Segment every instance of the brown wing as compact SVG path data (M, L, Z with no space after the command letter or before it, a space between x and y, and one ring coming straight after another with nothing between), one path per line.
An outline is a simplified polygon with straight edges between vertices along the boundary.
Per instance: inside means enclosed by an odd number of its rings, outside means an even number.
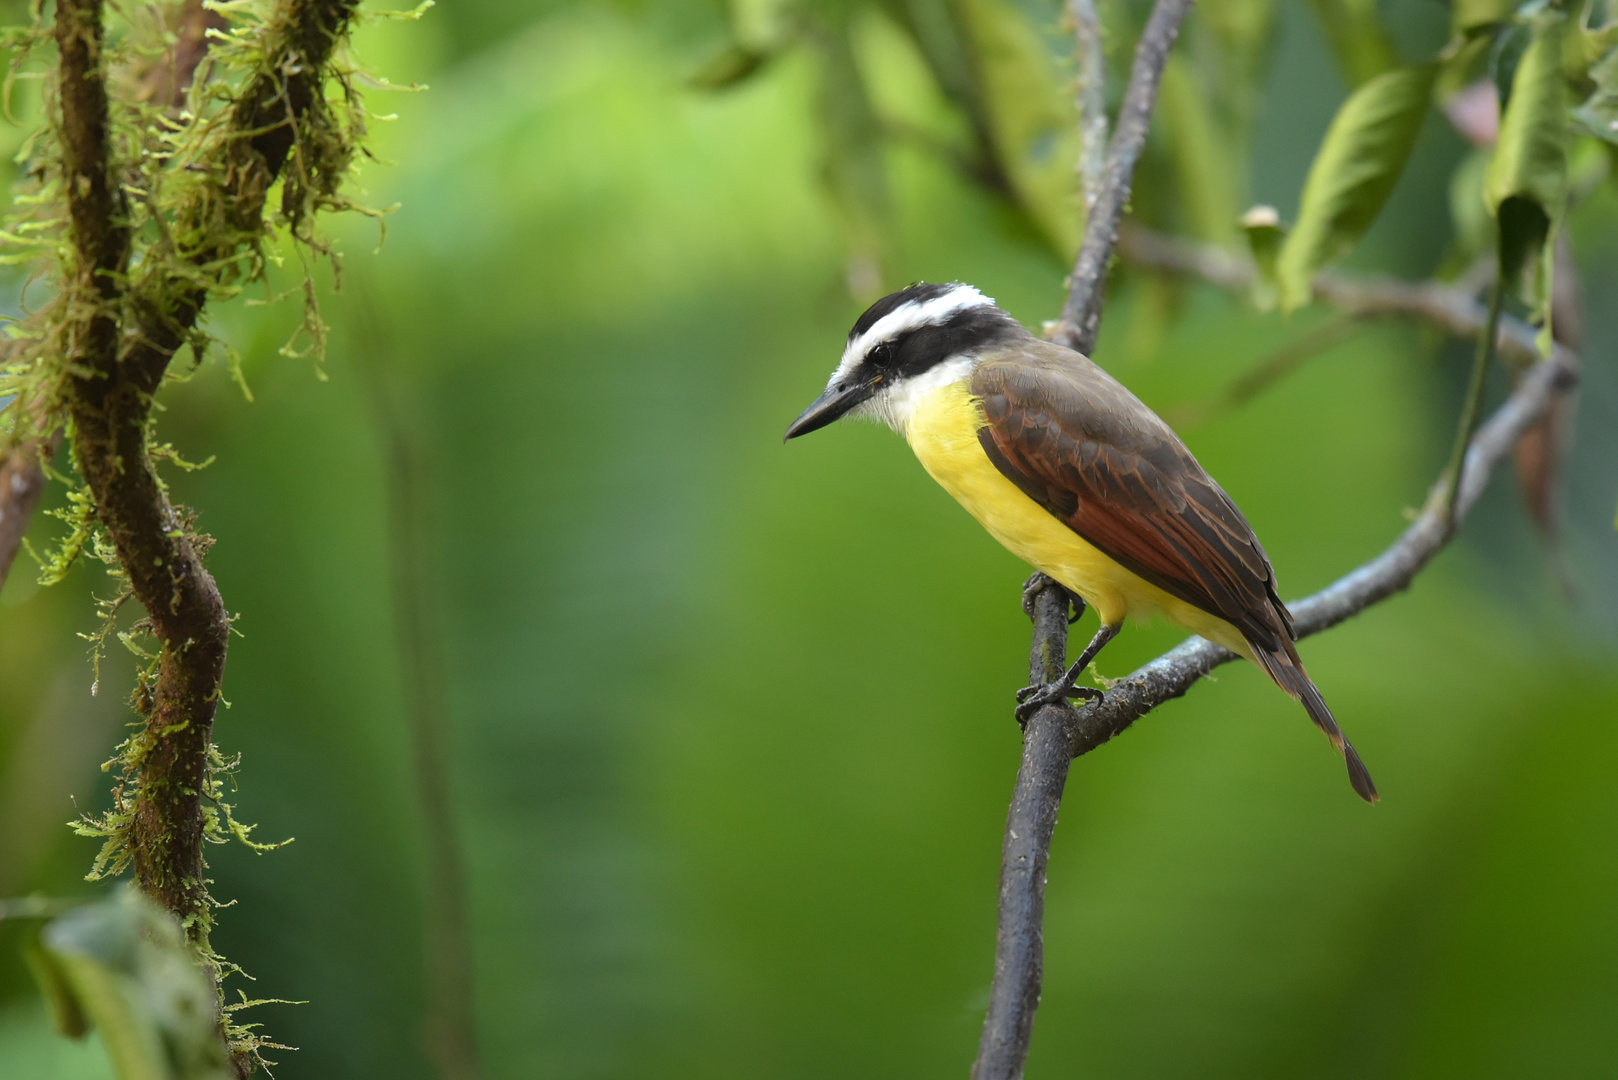
M981 400L987 424L979 433L980 443L997 468L1028 495L1105 554L1167 592L1234 625L1248 641L1259 664L1282 689L1299 702L1345 758L1353 788L1369 802L1378 799L1373 781L1307 674L1296 651L1291 616L1279 597L1270 561L1245 518L1169 427L1123 386L1082 355L1051 343L1027 339L1017 342L1015 364L985 356L973 377L972 393Z
M984 449L1002 473L1083 538L1139 576L1179 598L1235 625L1257 648L1274 651L1293 638L1290 614L1278 597L1269 560L1245 518L1169 427L1118 382L1082 355L1048 342L1020 341L1015 364L985 357L971 385L989 423L978 434Z

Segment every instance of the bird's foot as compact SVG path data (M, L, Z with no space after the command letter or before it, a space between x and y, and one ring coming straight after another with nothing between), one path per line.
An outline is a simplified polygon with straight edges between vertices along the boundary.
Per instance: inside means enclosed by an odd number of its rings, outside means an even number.
M1084 601L1050 576L1038 570L1024 582L1022 593L1022 608L1031 620L1034 616L1034 604L1039 594L1048 588L1055 588L1061 591L1066 597L1073 610L1068 619L1070 625L1083 615Z
M1087 702L1100 701L1104 696L1103 691L1091 687L1071 685L1065 679L1057 682L1040 686L1030 686L1017 691L1016 697L1019 702L1014 714L1020 726L1026 728L1027 723L1040 708L1071 698L1080 699Z

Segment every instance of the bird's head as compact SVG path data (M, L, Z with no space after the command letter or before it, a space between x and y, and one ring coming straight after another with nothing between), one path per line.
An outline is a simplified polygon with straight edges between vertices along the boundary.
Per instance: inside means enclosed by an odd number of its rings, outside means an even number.
M978 349L1026 333L1019 324L975 288L961 283L938 284L918 283L876 301L855 321L839 364L823 392L786 430L786 440L817 430L846 415L876 417L902 432L907 427L911 408L925 394L969 376Z

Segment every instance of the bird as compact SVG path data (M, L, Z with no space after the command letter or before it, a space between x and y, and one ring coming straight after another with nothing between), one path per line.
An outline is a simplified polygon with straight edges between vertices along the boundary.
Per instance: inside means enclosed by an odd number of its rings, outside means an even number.
M917 283L878 299L856 320L825 390L787 427L786 442L850 416L876 419L904 436L925 470L999 542L1038 571L1026 588L1042 587L1041 573L1069 591L1080 614L1086 604L1098 613L1100 629L1060 680L1018 691L1017 720L1024 725L1038 708L1068 698L1098 699L1102 692L1075 682L1128 618L1138 621L1158 615L1255 663L1306 712L1343 758L1353 790L1369 804L1378 801L1377 789L1360 757L1344 735L1298 655L1293 618L1280 597L1271 561L1244 515L1170 427L1115 378L1080 352L1035 336L973 285Z

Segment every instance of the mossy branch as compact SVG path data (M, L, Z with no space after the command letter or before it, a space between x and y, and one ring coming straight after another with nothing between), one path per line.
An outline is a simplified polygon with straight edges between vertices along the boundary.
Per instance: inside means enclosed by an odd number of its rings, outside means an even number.
M107 838L98 868L132 866L138 886L177 917L217 978L222 963L208 944L213 915L202 845L218 835L248 835L219 798L222 760L211 739L221 694L230 632L230 616L202 557L210 543L172 503L152 461L164 450L150 440L153 398L181 346L201 347L196 326L211 295L230 292L263 273L263 244L277 222L287 224L296 240L323 252L309 225L316 211L344 205L338 191L352 163L356 122L334 116L326 87L335 77L353 106L353 93L333 60L354 19L358 0L282 0L263 23L213 40L249 65L247 79L210 91L228 96L222 108L195 110L165 149L184 166L166 204L157 197L162 176L141 173L141 163L120 159L118 117L107 91L108 67L102 0L58 0L53 31L58 53L55 123L60 148L59 189L70 220L50 338L62 366L56 397L71 434L74 459L121 576L147 613L142 626L161 646L133 696L143 723L114 759L122 772L114 811L80 830ZM133 219L154 222L156 237L132 255ZM250 1073L256 1045L251 1037L234 1046L239 1072ZM133 142L163 137L161 123L126 138ZM171 62L195 72L202 61L192 53ZM282 204L267 214L269 193L280 183ZM179 91L170 85L158 107L169 108ZM203 88L190 87L190 104L202 105Z

